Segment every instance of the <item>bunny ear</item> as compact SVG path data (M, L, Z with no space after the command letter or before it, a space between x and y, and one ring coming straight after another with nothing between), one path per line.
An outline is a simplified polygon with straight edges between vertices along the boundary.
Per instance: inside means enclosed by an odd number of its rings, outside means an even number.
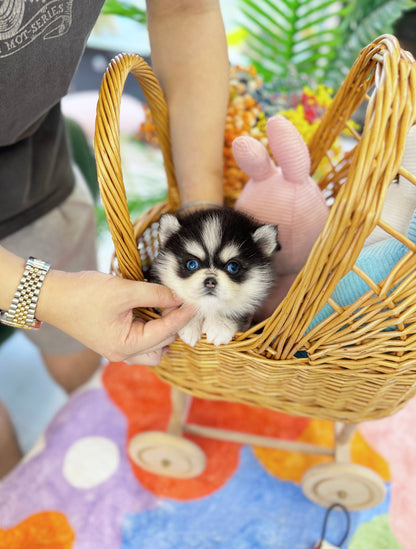
M232 148L235 159L241 170L243 170L252 180L263 180L269 177L276 171L276 167L273 163L267 150L261 142L256 139L249 136L239 136L232 142Z
M311 163L310 158L309 151L301 135L292 123L284 117L280 115L276 115L268 120L266 127L270 148L274 157L281 169L286 180L301 184L310 174Z

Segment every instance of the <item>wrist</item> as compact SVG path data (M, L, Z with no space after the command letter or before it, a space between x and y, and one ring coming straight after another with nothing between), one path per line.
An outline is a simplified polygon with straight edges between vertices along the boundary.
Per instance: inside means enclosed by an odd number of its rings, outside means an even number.
M181 204L198 201L204 201L214 203L219 205L223 205L224 197L224 184L222 175L213 170L200 165L188 166L186 170L182 169L176 169L176 174L181 200Z
M0 319L2 323L16 328L33 329L40 328L41 323L36 317L36 311L38 299L46 276L50 268L49 264L41 260L29 256L24 267L24 271L10 304L9 308L1 312Z
M194 200L196 201L191 201L184 203L178 208L176 212L177 214L188 213L198 210L203 209L217 208L221 208L223 206L220 203L203 200Z
M74 274L56 270L50 270L44 282L38 301L36 315L39 321L45 322L59 328L58 325L65 315L65 310L68 306L68 299L73 303L74 298L71 294L67 279L71 279Z

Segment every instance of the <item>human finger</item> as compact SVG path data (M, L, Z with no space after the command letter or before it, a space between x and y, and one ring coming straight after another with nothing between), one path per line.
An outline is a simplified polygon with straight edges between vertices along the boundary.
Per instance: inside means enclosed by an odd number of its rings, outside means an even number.
M178 335L176 333L173 335L168 337L161 341L157 343L153 346L145 349L144 351L140 351L139 355L143 352L148 353L155 351L160 351L158 350L163 349L167 350L170 344L171 345L177 339ZM136 354L138 353L133 353Z
M146 352L147 350L156 348L168 340L172 343L171 338L176 339L178 331L184 327L195 314L195 307L188 305L174 309L168 313L156 319L150 320L145 323L137 322L133 323L127 340L128 348L132 353L137 352Z
M162 355L164 351L164 348L159 348L161 349L150 351L151 352L139 353L134 355L123 361L130 365L142 365L151 367L156 366L160 363Z
M132 282L131 294L129 297L129 304L131 308L140 307L172 308L177 307L183 303L183 300L173 293L168 287L158 284L143 282Z

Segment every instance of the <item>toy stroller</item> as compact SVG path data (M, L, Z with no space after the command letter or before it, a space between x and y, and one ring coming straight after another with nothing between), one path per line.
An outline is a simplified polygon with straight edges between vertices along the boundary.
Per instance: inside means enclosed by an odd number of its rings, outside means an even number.
M181 435L188 433L264 446L332 455L335 461L308 469L302 481L304 492L311 500L326 506L339 502L349 509L361 509L377 505L385 496L384 483L372 470L349 462L349 440L358 422L389 416L403 407L416 393L416 244L411 234L403 234L380 218L388 188L400 173L416 186L416 178L401 166L406 136L416 121L416 65L412 56L401 49L395 37L383 35L363 49L320 124L309 145L313 174L360 104L368 99L364 128L355 145L336 166L330 163L318 183L332 205L328 219L305 264L286 296L270 317L237 336L228 344L217 347L202 340L193 348L178 339L153 372L172 386L173 411L167 433L143 433L131 441L131 454L138 464L157 473L184 477L200 474L206 460L200 448ZM138 55L122 55L112 61L103 79L97 110L95 145L100 188L115 248L115 274L131 279L143 280L143 259L151 261L156 252L157 224L161 213L176 211L180 204L170 150L166 103L152 71ZM122 177L119 141L118 114L123 84L130 71L137 78L149 103L164 159L168 182L168 200L152 208L135 222L131 222ZM291 414L332 420L335 428L335 448L331 449L185 424L189 395L245 403ZM404 251L381 280L371 277L360 264L360 254L367 238L377 225ZM342 279L351 273L365 283L366 290L346 303L335 301L336 291ZM148 309L136 311L144 319L154 318L158 313ZM326 308L330 311L325 317L317 315Z

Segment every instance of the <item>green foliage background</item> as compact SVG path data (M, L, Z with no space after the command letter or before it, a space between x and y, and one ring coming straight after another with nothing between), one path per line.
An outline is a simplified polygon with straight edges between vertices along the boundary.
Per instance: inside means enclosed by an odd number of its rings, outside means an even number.
M106 0L103 6L101 13L105 15L117 15L129 18L134 20L139 23L146 23L146 14L145 10L138 8L130 2L121 0Z
M246 31L243 49L249 63L254 65L267 82L276 77L281 82L292 80L300 82L307 77L309 82L322 83L332 87L338 88L361 49L381 34L393 33L395 24L406 11L416 7L416 0L349 0L342 2L338 0L237 0L237 8L234 21ZM146 13L127 0L106 0L103 9L103 14L113 14L131 18L140 23L146 23Z
M416 7L414 0L353 0L342 2L335 0L237 0L241 13L238 17L247 34L244 51L266 81L270 81L274 76L284 81L288 78L301 78L306 74L316 82L337 88L344 78L361 49L381 34L393 33L395 24L406 11Z

